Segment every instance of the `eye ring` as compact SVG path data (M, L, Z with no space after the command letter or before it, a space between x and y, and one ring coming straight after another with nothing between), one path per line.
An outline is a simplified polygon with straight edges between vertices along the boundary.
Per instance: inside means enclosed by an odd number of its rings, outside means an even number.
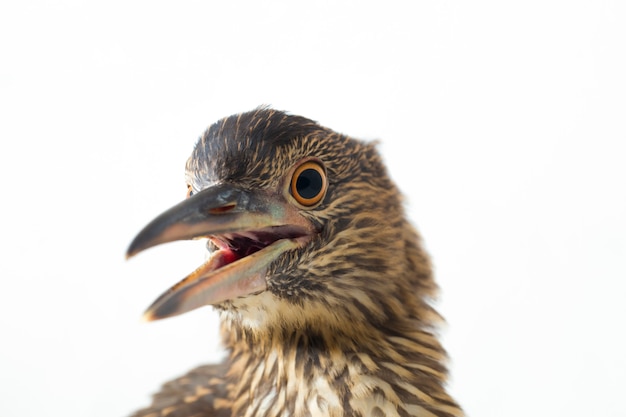
M311 208L320 202L323 198L326 192L327 186L327 178L325 170L320 162L313 160L308 160L296 168L292 176L290 186L290 192L296 202L305 207Z

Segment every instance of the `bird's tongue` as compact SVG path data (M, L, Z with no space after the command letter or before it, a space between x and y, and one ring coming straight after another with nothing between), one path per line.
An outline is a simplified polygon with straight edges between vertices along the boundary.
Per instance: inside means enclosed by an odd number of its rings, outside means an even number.
M216 269L220 267L225 265L230 264L236 261L241 258L236 253L229 248L224 248L226 249L221 249L219 252L221 256L221 265L217 266Z
M270 243L262 244L259 241L248 238L240 238L242 237L226 239L223 237L214 237L209 237L209 239L217 249L212 255L212 258L216 258L214 263L210 265L205 264L199 268L203 268L205 266L210 267L214 270L233 263L258 251Z

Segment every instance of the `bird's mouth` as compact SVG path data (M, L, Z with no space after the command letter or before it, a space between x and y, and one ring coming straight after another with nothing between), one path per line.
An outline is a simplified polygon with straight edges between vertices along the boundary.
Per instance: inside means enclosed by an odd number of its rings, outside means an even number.
M233 233L228 233L221 235L208 236L207 249L211 254L219 254L221 258L220 263L217 268L230 264L264 249L280 240L287 239L298 239L305 238L310 235L302 228L294 226L273 226L261 230Z
M307 243L315 232L313 225L299 213L296 208L276 195L245 191L226 185L220 185L205 190L173 207L156 218L143 229L132 242L127 252L128 257L159 244L176 240L208 238L207 247L211 256L207 261L163 294L147 309L144 319L153 320L177 315L208 304L214 305L237 298L259 293L266 289L266 271L271 264L284 253L300 248Z

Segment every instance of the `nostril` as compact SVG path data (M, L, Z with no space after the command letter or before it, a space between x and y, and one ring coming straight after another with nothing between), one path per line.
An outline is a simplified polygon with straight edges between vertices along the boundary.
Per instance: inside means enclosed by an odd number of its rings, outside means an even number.
M227 212L230 211L236 207L236 204L229 204L223 206L212 208L209 211L210 214L222 214Z

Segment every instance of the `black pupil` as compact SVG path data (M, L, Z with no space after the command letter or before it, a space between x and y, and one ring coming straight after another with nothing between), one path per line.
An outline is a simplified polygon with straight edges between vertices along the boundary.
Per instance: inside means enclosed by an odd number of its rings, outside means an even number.
M311 199L315 197L319 194L322 189L323 182L321 174L317 170L313 169L306 169L300 173L296 183L296 188L298 193L302 198L307 199Z

